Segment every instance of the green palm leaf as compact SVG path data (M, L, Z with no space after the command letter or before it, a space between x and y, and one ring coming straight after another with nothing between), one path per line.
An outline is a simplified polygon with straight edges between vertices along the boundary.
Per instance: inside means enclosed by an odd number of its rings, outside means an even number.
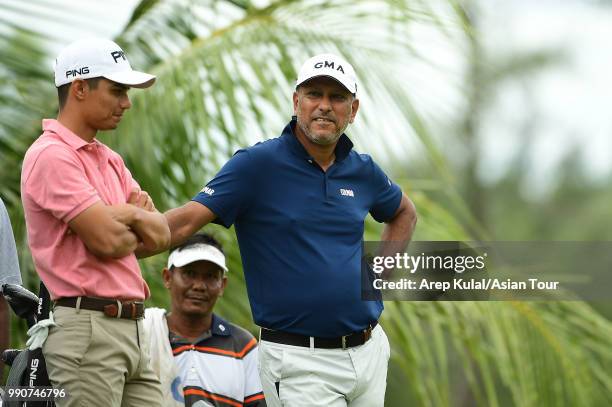
M100 136L122 154L132 172L162 210L180 205L193 196L237 148L277 135L292 114L291 93L299 64L314 53L328 51L342 54L355 66L360 80L361 111L350 133L360 151L374 151L416 203L420 216L416 238L423 240L474 240L488 237L457 190L457 177L420 111L410 86L420 78L412 78L404 65L406 59L428 63L410 31L416 25L425 25L441 32L450 43L474 34L459 3L398 0L360 1L270 1L263 6L247 1L143 1L137 6L118 40L127 52L134 67L158 74L158 82L151 90L130 92L134 104L118 131ZM393 345L386 405L460 406L467 405L611 405L612 379L609 369L611 324L583 303L388 302L381 321ZM56 106L48 56L42 51L43 38L28 30L12 31L17 24L5 17L0 20L0 84L2 118L0 129L0 176L4 183L0 195L7 201L18 241L24 273L31 288L34 274L25 238L22 209L19 200L19 167L26 148L40 132L40 118L55 115ZM216 310L229 319L253 330L240 259L233 231L207 225L222 240L228 253L230 283ZM152 289L151 304L168 306L168 297L159 274L167 258L161 255L141 261L143 272ZM36 6L42 22L51 12L50 2L10 2L12 12L28 12ZM370 219L366 224L366 239L377 240L382 227ZM406 161L416 147L424 156L416 163ZM414 177L418 164L430 168L427 176ZM15 326L15 343L23 343L23 326ZM387 111L393 122L388 128L378 112ZM391 140L383 133L391 127L399 140ZM67 23L80 20L76 14L63 16Z

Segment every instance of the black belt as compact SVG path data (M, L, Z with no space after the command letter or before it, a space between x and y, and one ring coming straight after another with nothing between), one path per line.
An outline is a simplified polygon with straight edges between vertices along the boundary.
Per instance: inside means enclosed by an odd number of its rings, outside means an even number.
M136 320L142 319L144 316L144 303L136 301L123 301L108 299L89 297L64 297L54 302L56 306L62 306L76 308L78 299L79 298L81 299L79 308L83 309L103 312L108 317Z
M283 344L296 346L320 348L329 349L340 348L344 349L361 345L367 342L371 337L372 331L379 322L376 321L362 331L355 332L344 336L329 338L311 337L282 331L272 330L265 328L261 328L261 340L266 341Z

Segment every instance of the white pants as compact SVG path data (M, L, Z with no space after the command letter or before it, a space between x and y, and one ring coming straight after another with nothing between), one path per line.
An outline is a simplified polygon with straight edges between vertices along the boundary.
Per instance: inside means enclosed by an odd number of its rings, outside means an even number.
M327 349L311 348L279 344L262 340L259 345L259 370L267 405L274 407L312 407L316 406L345 407L375 407L384 405L387 370L390 351L388 339L381 326L377 325L373 331L371 339L363 345L345 349Z

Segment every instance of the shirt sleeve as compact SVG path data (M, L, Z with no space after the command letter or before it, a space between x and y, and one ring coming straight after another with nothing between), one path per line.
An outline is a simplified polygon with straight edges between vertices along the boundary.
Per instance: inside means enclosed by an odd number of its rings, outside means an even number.
M258 348L254 347L244 358L245 387L244 404L245 407L261 407L266 406L266 404L258 369Z
M229 228L241 214L245 212L251 200L250 198L255 190L253 183L254 175L256 169L252 159L248 150L239 150L234 155L221 169L217 175L192 199L209 208L216 216L215 222Z
M402 192L398 185L392 182L388 177L376 163L372 161L373 176L372 177L372 187L374 192L373 203L370 209L370 213L377 222L385 222L391 219L397 210L401 202Z
M0 286L8 283L21 285L22 283L15 243L9 216L3 203L0 199Z
M49 146L39 154L25 183L25 194L41 208L48 211L55 217L67 223L83 211L101 199L93 186L89 183L83 165L72 152L59 146Z

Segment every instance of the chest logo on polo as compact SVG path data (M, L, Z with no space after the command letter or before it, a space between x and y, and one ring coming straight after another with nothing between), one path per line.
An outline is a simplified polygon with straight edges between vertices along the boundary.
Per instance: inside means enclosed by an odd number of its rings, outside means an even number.
M200 191L211 196L215 193L214 189L207 187L205 187Z
M340 189L340 194L343 196L354 197L354 194L353 190L349 189Z

